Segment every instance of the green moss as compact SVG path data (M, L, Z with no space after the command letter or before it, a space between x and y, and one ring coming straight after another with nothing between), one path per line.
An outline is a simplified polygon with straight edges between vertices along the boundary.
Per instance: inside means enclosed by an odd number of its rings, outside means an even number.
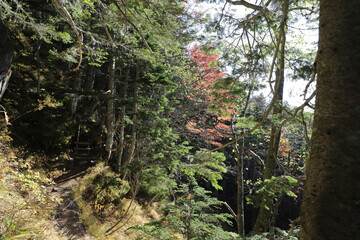
M104 221L110 218L116 218L117 214L115 214L121 212L121 202L123 197L129 190L127 183L121 180L118 174L114 173L110 168L104 165L104 163L101 163L89 169L87 174L80 181L78 186L73 189L73 196L77 203L81 211L81 219L85 225L89 233L97 239L107 239L105 235L106 230L110 227L109 221Z
M106 239L105 234L105 232L107 228L107 226L101 223L93 213L92 207L88 205L83 199L81 195L81 192L79 187L77 187L73 189L72 194L78 206L81 211L81 217L80 215L81 220L84 224L86 227L88 232L93 236L100 240L102 239Z

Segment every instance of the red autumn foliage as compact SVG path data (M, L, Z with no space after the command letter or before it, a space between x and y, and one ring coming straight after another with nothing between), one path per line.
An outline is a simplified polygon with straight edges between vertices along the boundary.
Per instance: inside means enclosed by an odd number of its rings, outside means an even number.
M195 76L187 80L188 86L190 84L188 98L196 103L200 103L203 107L202 111L211 116L213 121L205 123L202 117L198 117L197 119L191 120L187 123L187 129L196 134L200 135L206 142L217 146L221 146L220 141L227 137L231 130L230 126L225 122L231 120L231 116L235 111L233 104L215 103L215 93L222 96L222 98L230 99L234 98L230 95L229 90L219 90L214 87L214 84L225 76L226 74L219 70L220 64L218 54L208 54L198 48L200 47L196 45L188 51L189 55L191 56L192 64L191 68ZM207 109L212 105L216 111Z

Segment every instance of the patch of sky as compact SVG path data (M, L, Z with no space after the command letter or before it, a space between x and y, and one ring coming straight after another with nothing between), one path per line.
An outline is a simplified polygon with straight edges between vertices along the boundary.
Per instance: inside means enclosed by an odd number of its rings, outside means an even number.
M298 8L300 9L292 9L287 27L287 51L293 50L295 48L301 50L301 55L306 56L310 59L315 59L317 49L318 35L318 25L316 19L310 19L310 15L302 14L306 10ZM225 4L225 1L212 1L208 2L202 1L190 0L188 2L189 10L205 16L210 19L222 19L221 14L236 16L239 19L244 19L244 17L254 12L254 11L243 6L237 6L229 4ZM304 101L304 92L306 85L311 78L297 78L295 81L293 76L295 67L291 66L292 62L288 60L285 74L286 76L284 88L284 101L293 107L301 105ZM204 24L194 26L194 29L201 38L190 45L211 43L212 39L219 38L217 31L219 30L212 26L206 26L205 21ZM233 29L225 29L222 35L225 43L235 43L234 37L238 37L239 35L230 36ZM271 95L269 86L258 93L270 99ZM311 93L315 88L314 82L309 88L307 96L311 95ZM233 69L229 66L225 66L224 71L230 74ZM269 42L271 41L269 36L262 40ZM258 4L258 1L252 1L247 1L254 4ZM306 6L310 8L312 6Z

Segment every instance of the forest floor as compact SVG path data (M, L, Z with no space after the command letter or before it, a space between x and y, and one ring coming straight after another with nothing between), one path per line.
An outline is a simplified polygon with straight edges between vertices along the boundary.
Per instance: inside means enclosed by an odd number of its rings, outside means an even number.
M115 176L109 167L105 167L103 163L89 168L87 167L75 167L67 171L59 173L52 178L56 185L48 186L47 191L50 196L60 199L61 203L55 207L55 212L53 216L54 224L59 233L68 239L79 240L111 239L126 240L138 239L142 232L131 231L127 231L128 228L138 225L142 225L152 220L161 219L161 214L156 210L160 207L161 203L154 202L149 206L143 206L137 201L131 198L123 197L121 202L118 206L106 205L105 208L112 210L106 214L106 221L99 221L93 209L85 199L79 186L87 186L92 183L93 179L100 174L104 176ZM115 227L114 231L107 234L107 230L113 227ZM87 199L92 197L86 195Z
M90 240L94 239L87 233L85 226L81 221L80 216L80 211L77 205L75 200L72 195L72 188L77 185L82 176L84 176L86 168L84 167L75 167L75 168L62 174L54 179L55 185L48 189L50 195L61 199L61 203L56 207L56 212L54 217L56 222L56 226L59 230L61 232L69 238L67 239L80 240Z

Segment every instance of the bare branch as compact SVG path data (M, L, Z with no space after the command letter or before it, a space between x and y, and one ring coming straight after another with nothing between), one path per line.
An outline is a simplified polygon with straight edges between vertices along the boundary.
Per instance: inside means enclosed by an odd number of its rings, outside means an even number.
M301 113L303 128L304 126L304 134L306 142L306 146L309 153L310 152L311 144L310 145L310 140L309 138L307 125L305 120L304 113L303 109L302 109Z
M264 162L259 155L258 155L254 152L252 150L248 149L247 152L257 161L260 166L262 171L265 169L265 164Z
M306 100L301 106L297 107L292 115L288 118L281 122L278 128L279 129L280 129L287 123L296 117L297 113L305 107L316 95L316 89L307 100L306 98ZM279 132L279 130L278 130L276 134L280 133Z
M254 9L252 10L263 11L264 9L265 7L266 11L268 11L265 6L261 6L253 4L243 0L234 1L230 0L226 0L226 2L231 4L234 5L241 5L246 7L249 8Z
M220 24L224 16L224 11L226 6L228 2L225 2L225 3L222 9L219 21L218 22L216 28L219 28L220 26Z
M237 220L237 216L235 212L233 210L228 204L229 203L224 202L224 204L231 214L235 220L236 222Z
M254 20L255 19L263 13L265 13L263 12L267 13L269 12L267 8L266 7L270 4L271 0L269 0L265 5L265 6L262 10L258 12L250 18L245 20L245 21L242 22L242 24L245 24L249 22Z

